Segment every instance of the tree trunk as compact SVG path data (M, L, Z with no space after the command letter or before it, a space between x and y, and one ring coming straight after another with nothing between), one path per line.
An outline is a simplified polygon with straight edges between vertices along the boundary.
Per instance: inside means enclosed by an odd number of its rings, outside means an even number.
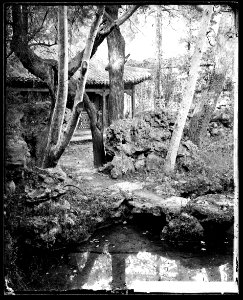
M79 270L75 279L74 278L74 283L75 289L82 289L82 286L86 283L87 283L91 272L93 267L96 260L97 258L98 260L99 254L97 253L88 252L88 257L84 267L80 270ZM73 283L71 287L73 288Z
M104 6L101 6L98 11L95 19L91 27L85 50L83 56L82 65L81 63L80 80L78 85L77 83L77 88L74 103L72 110L72 114L67 125L66 131L62 133L62 137L58 139L57 143L53 146L47 154L42 164L42 168L52 167L56 166L60 157L69 143L75 130L82 108L82 104L85 86L87 79L87 73L89 66L90 57L96 35L97 35L98 29L102 19L104 11ZM66 68L66 76L64 77L66 80L66 84L68 81L67 79L68 71ZM58 99L60 103L56 103L56 107L61 104L61 99ZM62 112L64 118L65 109ZM49 142L52 146L53 141ZM59 71L63 73L63 69ZM61 31L60 34L64 34ZM61 118L59 115L58 118Z
M58 6L58 41L59 45L58 76L58 83L57 98L52 116L46 148L43 159L42 163L42 167L50 164L52 160L55 165L55 148L58 144L60 139L64 117L67 99L68 89L68 34L67 11L67 6Z
M225 80L225 74L218 75L213 73L213 79L208 89L205 90L202 95L202 106L200 110L195 113L190 121L188 132L189 139L199 147L204 139L206 135L208 127L214 111L216 107L218 99L223 89L224 84Z
M197 80L201 58L203 53L203 47L205 43L206 39L206 35L210 22L211 17L213 12L213 5L205 5L205 9L204 9L201 23L196 44L194 53L192 57L189 75L189 77L183 93L183 96L181 104L171 139L166 158L164 168L165 173L173 172L175 166L176 158L184 127L186 122L187 116L192 102Z
M160 103L163 101L162 92L162 78L161 74L162 68L162 9L161 5L157 5L156 24L156 57L157 63L156 61L155 76L155 87L154 104L154 108L155 110L160 109L164 103Z
M235 28L234 33L235 33L234 40L234 68L233 75L234 97L234 221L235 219L234 226L234 235L235 239L234 248L234 257L233 266L234 270L238 270L234 274L234 279L233 277L234 282L238 282L239 278L238 266L239 258L239 247L237 241L239 237L239 149L238 132L239 128L238 123L238 96L239 66L238 62L239 56L239 46L238 42L239 26L239 7L236 7L235 14L235 25L234 23Z
M128 255L126 254L119 254L113 253L111 254L112 264L112 280L111 285L113 290L117 290L121 289L122 290L126 289L126 274L125 270L126 266L126 261L125 261Z
M102 115L99 114L95 107L95 106L90 100L87 94L85 92L84 97L84 105L87 112L89 116L92 136L93 148L94 165L95 167L99 167L101 166L106 162L105 157L105 153L103 139Z
M189 133L189 139L193 142L200 147L201 143L206 135L208 127L214 111L216 107L218 99L223 89L229 65L228 59L226 59L227 55L227 48L230 47L229 42L226 37L227 31L229 28L227 21L222 15L219 22L219 26L216 38L216 44L213 50L213 60L215 61L215 65L211 75L211 79L208 84L208 88L203 92L199 106L197 110L190 121L188 133Z
M124 118L124 83L123 76L124 72L125 54L125 41L120 31L119 27L116 27L107 38L108 50L109 63L107 68L109 72L110 91L108 99L108 127L113 121ZM106 8L106 11L110 17L114 20L118 18L118 11L119 5L111 5Z

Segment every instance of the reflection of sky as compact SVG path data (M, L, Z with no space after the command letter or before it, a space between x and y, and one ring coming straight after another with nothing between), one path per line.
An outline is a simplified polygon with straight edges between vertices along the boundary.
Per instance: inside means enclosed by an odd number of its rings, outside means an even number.
M140 283L152 281L192 281L197 282L220 281L229 281L231 277L228 275L232 272L228 263L217 267L191 269L182 265L179 260L169 259L160 255L144 251L142 251L135 254L122 254L125 261L125 270L118 270L118 277L120 272L125 272L125 281L127 289L132 289ZM85 283L81 286L73 286L72 288L96 290L112 290L112 255L108 253L104 253L97 256ZM87 259L87 252L85 253L80 253L76 254L77 266L81 275ZM73 281L72 277L69 281Z

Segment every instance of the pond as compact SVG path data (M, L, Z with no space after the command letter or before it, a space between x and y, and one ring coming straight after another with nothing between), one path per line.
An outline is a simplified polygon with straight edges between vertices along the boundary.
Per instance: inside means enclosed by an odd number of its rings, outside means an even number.
M64 291L87 290L98 291L96 290L138 289L148 282L152 284L171 281L188 282L226 282L233 281L233 242L225 240L219 243L201 241L197 243L184 244L179 247L160 240L159 236L150 230L145 230L141 228L125 222L125 224L116 225L98 230L87 242L77 245L71 249L39 254L25 260L25 276L30 279L26 283L27 291Z

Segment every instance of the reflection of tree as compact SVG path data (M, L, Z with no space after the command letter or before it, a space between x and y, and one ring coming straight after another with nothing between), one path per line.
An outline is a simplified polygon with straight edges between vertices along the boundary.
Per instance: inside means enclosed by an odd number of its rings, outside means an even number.
M87 260L84 267L80 270L79 270L77 275L75 279L75 284L74 284L76 288L81 289L83 285L87 282L91 271L94 265L94 263L99 254L98 253L94 253L90 252L88 255Z
M161 281L160 269L161 263L160 256L158 255L156 255L156 264L155 262L156 268L156 279L157 281Z
M126 265L125 261L127 256L127 254L115 254L111 253L112 261L112 289L126 289L126 282L125 269Z
M195 274L191 274L190 270L186 269L178 260L177 262L177 275L175 279L177 281L190 281L192 276Z
M212 267L208 267L206 270L209 282L210 281L221 281L221 276L219 267L218 266L214 267L216 266Z

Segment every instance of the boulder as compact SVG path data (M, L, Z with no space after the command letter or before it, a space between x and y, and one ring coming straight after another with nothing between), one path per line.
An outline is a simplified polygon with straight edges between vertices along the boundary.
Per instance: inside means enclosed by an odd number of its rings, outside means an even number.
M219 134L219 130L217 128L213 128L211 131L211 135L213 135L214 136Z
M6 144L6 154L5 159L7 168L8 167L25 167L29 157L30 156L28 148L26 143L23 139L19 138L17 138L7 137Z
M161 233L161 240L176 241L176 242L183 241L200 241L202 238L204 233L204 229L196 218L186 213L181 213L180 215L176 217L171 219L168 224L164 227Z
M151 153L147 156L146 161L146 168L148 171L153 170L159 169L163 164L164 163L164 159L160 157L154 153Z
M145 166L145 158L144 154L142 154L138 156L134 163L135 170L140 170L144 168Z
M215 236L220 233L222 234L232 226L234 222L234 197L221 194L208 194L203 196L198 197L192 200L188 204L188 211L192 216L196 217L204 229Z
M150 213L156 216L161 215L179 215L181 212L183 208L185 208L189 200L185 198L173 196L168 198L164 198L153 193L145 190L136 190L132 192L133 197L129 200L129 205L133 207L132 209L132 213Z
M47 171L49 175L49 176L54 177L61 181L65 181L67 177L67 175L62 169L59 165L54 168L46 168L45 171Z
M111 173L111 177L115 179L119 178L123 177L121 176L130 172L134 172L135 170L134 163L132 158L123 154L120 156L115 156L111 162L110 165L112 166Z
M169 142L173 129L175 117L167 111L153 112L143 112L132 119L118 120L108 127L106 132L105 149L108 160L113 163L111 168L104 168L103 171L107 171L111 173L112 178L119 178L128 172L122 172L123 167L119 164L122 163L129 164L129 167L124 165L124 169L127 169L132 172L136 170L140 170L144 168L148 170L154 170L160 168L163 163L163 160L166 156ZM128 159L124 159L125 155Z
M16 189L16 186L13 180L9 181L8 180L5 184L5 191L6 195L10 195L14 193Z

